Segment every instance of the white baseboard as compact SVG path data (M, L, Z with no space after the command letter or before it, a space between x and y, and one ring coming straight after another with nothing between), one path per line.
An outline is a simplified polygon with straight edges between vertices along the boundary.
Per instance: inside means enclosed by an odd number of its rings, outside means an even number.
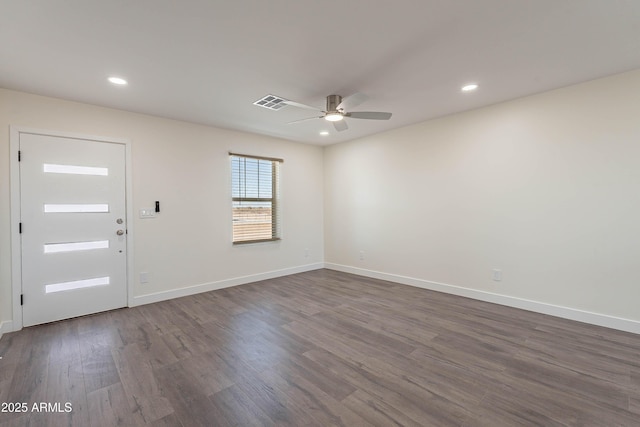
M13 322L11 321L4 321L0 322L0 339L4 333L14 332L13 331Z
M274 278L315 270L324 268L324 263L314 263L295 267L272 271L251 275L232 278L219 281L202 284L150 294L143 295L134 297L132 306L136 306L158 302L162 301L220 289Z
M516 308L605 327L633 333L640 334L640 322L632 320L560 306L509 296L420 279L375 271L332 263L325 263L325 268L338 271L389 281L469 298Z

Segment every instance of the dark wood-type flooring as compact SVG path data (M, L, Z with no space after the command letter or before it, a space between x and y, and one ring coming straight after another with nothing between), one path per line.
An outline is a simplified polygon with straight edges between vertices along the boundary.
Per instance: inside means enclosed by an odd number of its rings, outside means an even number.
M0 426L255 426L566 426L640 426L640 336L402 285L325 270L320 270L168 301L33 327L5 335L0 341L0 402L28 403L29 413L0 413ZM31 413L33 403L72 403L72 412Z

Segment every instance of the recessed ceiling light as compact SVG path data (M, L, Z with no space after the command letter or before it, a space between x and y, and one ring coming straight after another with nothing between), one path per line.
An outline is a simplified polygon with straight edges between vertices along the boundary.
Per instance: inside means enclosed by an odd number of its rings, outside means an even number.
M122 85L127 85L128 83L126 80L119 77L118 77L113 76L108 78L108 81L115 85L124 86Z
M472 83L473 84L468 84L462 87L461 90L461 91L466 92L468 92L476 90L478 88L478 84Z
M325 136L329 135L329 132L327 131L320 131L320 135Z

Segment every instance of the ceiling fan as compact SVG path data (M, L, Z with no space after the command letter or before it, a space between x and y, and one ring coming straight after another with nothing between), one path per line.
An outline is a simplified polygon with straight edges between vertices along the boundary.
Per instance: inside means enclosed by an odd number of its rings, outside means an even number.
M348 129L348 124L343 120L346 118L384 120L388 120L392 115L392 113L384 112L373 112L369 111L351 112L346 111L362 103L369 98L365 95L358 92L343 99L340 95L329 95L326 99L326 110L322 110L318 108L288 100L281 101L283 103L291 106L323 112L323 115L294 121L287 123L290 124L297 123L309 120L322 119L332 122L337 131L343 131Z

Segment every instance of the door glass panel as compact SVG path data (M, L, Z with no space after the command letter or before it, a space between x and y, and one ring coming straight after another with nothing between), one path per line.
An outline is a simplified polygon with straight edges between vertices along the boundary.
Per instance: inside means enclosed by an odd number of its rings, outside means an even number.
M67 243L45 244L44 247L44 253L51 253L68 252L89 250L98 249L102 249L109 248L109 243L108 239L103 241L95 241L81 242Z
M92 167L82 166L68 165L44 164L44 172L47 173L70 174L89 175L108 176L108 168L100 167Z
M106 285L110 285L110 277L98 277L100 278L87 279L75 281L58 283L54 284L46 285L45 290L46 293L52 293L71 290L92 287Z
M109 204L44 204L44 212L47 213L102 213L109 212Z

